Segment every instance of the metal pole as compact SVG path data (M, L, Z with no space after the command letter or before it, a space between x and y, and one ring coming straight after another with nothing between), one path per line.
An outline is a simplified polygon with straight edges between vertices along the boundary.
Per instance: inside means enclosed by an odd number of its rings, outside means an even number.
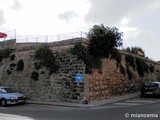
M28 34L27 37L27 41L25 42L28 42Z
M46 43L48 43L48 35L46 38Z
M17 41L16 30L15 28L15 40L14 47L16 45Z
M15 30L15 41L16 39L16 28Z
M59 40L59 34L58 36L58 42Z
M6 46L6 42L4 37L4 48Z
M82 37L82 30L81 32L81 39Z

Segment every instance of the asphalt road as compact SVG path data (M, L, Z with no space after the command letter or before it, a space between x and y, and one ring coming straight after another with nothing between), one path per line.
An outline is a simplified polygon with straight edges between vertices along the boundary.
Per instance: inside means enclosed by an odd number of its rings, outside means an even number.
M10 120L6 118L4 118L4 115L18 115L17 119L20 116L24 116L24 118L29 117L28 120L32 120L30 119L37 120L160 120L160 98L133 98L135 99L131 99L106 105L101 106L92 108L78 108L66 107L52 106L42 105L28 104L5 107L0 107L0 120ZM10 119L11 120L15 118L17 116L10 116Z

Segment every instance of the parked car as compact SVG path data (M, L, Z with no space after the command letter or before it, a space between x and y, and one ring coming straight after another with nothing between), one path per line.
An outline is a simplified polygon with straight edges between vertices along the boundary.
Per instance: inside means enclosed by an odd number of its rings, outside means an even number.
M152 95L160 95L160 82L146 82L144 83L143 84L141 90L141 96Z
M0 104L3 106L7 106L9 104L13 104L24 103L25 101L25 95L21 93L15 91L9 87L4 86L0 86Z

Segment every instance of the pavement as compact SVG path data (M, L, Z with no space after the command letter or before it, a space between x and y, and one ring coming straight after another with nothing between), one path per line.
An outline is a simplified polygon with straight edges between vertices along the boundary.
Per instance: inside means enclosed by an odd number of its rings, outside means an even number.
M140 95L140 92L135 92L137 93L133 93L126 95L120 96L108 99L97 101L91 102L93 103L85 104L76 103L60 102L46 102L42 101L44 102L39 101L35 101L27 100L26 102L30 104L34 104L47 105L59 106L70 107L86 108L90 108L104 105L113 103L129 99L136 97Z

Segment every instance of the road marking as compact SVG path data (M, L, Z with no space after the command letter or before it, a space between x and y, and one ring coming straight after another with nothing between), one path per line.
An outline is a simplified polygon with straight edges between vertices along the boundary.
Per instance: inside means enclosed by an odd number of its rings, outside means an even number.
M0 113L0 120L35 120L29 117L22 116L18 115L4 114Z

